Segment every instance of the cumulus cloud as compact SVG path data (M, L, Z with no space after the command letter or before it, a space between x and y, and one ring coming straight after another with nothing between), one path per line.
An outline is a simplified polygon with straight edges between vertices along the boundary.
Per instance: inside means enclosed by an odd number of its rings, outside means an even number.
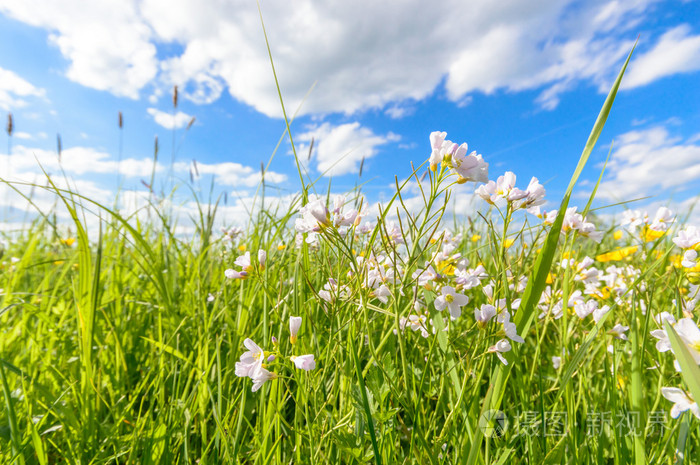
M297 148L298 155L308 153L310 141L314 139L314 146L311 159L315 162L315 169L326 176L338 176L351 173L357 173L361 162L374 156L378 153L378 147L392 141L398 141L399 136L391 133L382 136L373 133L371 129L361 126L359 122L348 123L334 126L327 122L295 137L297 141L302 142Z
M187 126L193 117L190 115L180 111L174 114L158 110L154 108L148 108L147 111L157 124L167 129L179 129Z
M541 90L536 103L546 109L556 108L561 94L582 83L592 83L604 92L638 34L633 29L654 13L654 0L594 0L586 2L571 0L439 1L405 0L399 8L396 3L365 0L338 3L310 0L284 1L263 2L262 10L283 98L290 109L297 109L314 82L318 83L301 108L301 114L351 113L372 108L384 108L391 117L402 117L405 110L397 102L418 101L432 94L444 84L447 98L458 104L468 102L471 92ZM180 85L182 97L197 103L211 103L225 91L267 116L280 117L281 110L255 1L203 2L196 0L105 0L100 2L32 0L0 0L0 11L16 19L50 31L50 40L69 61L67 77L84 85L134 99L148 84L154 102L174 84ZM697 69L697 42L687 26L679 26L665 33L657 43L650 39L632 68L630 86L641 85L670 74ZM658 56L662 58L659 69L651 69Z
M684 24L676 27L663 34L653 48L638 56L630 65L630 69L624 81L624 88L632 88L644 85L664 77L679 73L685 73L700 70L700 34L692 36L690 27Z
M151 29L141 16L137 1L103 0L98 1L68 0L58 2L47 0L24 0L19 2L11 0L0 0L0 11L17 20L49 31L49 40L70 63L66 73L68 78L87 87L108 91L118 96L137 98L140 90L156 76L159 67Z
M646 129L627 132L615 140L615 147L606 170L605 179L598 188L597 198L613 201L625 201L651 194L668 194L672 191L681 191L693 185L697 185L700 178L700 144L672 136L664 126L657 126Z
M26 97L44 98L46 90L36 87L12 71L0 68L0 108L7 111L23 107L27 104Z

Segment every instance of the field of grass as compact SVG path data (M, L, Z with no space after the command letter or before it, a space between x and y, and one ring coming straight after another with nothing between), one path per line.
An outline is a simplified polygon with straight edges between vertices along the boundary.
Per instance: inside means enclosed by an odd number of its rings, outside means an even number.
M568 205L572 189L597 140L619 86L619 77L601 112L558 212L538 210L545 191L535 180L517 189L508 173L487 184L483 160L443 141L444 134L432 133L433 155L378 209L370 208L358 190L345 196L319 195L307 183L286 211L261 208L244 228L215 229L216 205L201 204L194 235L179 236L165 200L153 195L144 215L130 217L49 183L48 187L74 218L70 231L43 215L24 231L5 235L0 268L0 376L3 404L0 414L0 462L10 464L208 464L371 463L384 464L587 463L644 464L697 463L700 455L699 408L692 398L700 398L700 332L694 307L700 296L696 249L700 248L700 231L670 211L626 213L624 225L599 222L588 205ZM474 217L444 217L454 183L473 182L484 208ZM403 200L409 185L420 193L421 208L409 208Z

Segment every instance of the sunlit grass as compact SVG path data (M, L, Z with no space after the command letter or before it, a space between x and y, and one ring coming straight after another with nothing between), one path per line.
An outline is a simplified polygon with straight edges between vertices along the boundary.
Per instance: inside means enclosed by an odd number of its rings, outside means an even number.
M73 220L69 227L44 213L22 231L5 235L0 267L0 380L4 402L0 415L0 455L2 463L242 463L665 463L696 463L699 447L697 394L700 336L693 307L698 299L697 252L700 233L663 208L646 220L629 214L625 225L594 221L589 202L580 210L568 209L571 193L611 109L622 71L603 108L558 211L543 211L544 189L535 179L518 190L514 174L485 173L484 159L445 142L445 134L431 134L433 154L402 183L391 200L373 208L358 189L342 197L325 193L299 172L303 190L287 207L266 207L264 183L259 190L260 203L243 228L214 229L219 203L198 201L197 214L191 217L196 234L179 235L170 197L159 196L150 181L149 204L131 217L50 182L32 187L52 191ZM473 185L484 207L476 215L451 217L446 213L456 184Z

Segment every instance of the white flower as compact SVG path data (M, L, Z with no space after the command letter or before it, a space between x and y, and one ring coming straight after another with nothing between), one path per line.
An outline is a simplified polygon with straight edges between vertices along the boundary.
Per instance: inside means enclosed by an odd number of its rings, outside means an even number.
M676 321L675 317L671 314L668 312L665 311L661 312L655 316L655 320L658 324L663 325L663 321L668 321L671 325L675 325Z
M302 323L302 317L290 316L289 322L290 332L290 340L291 344L295 344L297 340L297 335Z
M315 369L316 365L313 354L306 354L308 355L295 356L291 356L290 359L295 365L297 369L301 369L307 371Z
M496 182L490 181L486 184L479 187L475 192L478 195L488 202L492 204L503 198L509 202L518 201L528 196L528 193L515 187L516 175L509 171L498 178Z
M593 318L596 324L597 323L598 323L602 317L608 313L611 309L607 304L602 307L594 310L593 313Z
M678 418L680 414L689 409L699 420L700 418L700 409L695 401L687 394L682 390L678 388L668 387L662 387L661 390L663 396L668 400L674 403L674 404L670 412L672 418Z
M501 339L494 345L488 348L487 353L495 353L501 361L503 363L508 366L508 362L502 354L511 350L511 345L507 339Z
M504 331L507 337L515 342L524 343L524 339L517 334L517 328L515 323L509 321L503 323Z
M689 318L682 318L674 327L677 333L687 346L696 363L700 365L700 330L695 322Z
M648 217L647 212L643 212L643 213L638 210L626 210L623 214L623 218L620 224L623 226L628 225L628 230L634 231L638 227L648 223Z
M250 252L246 251L244 255L239 256L234 262L234 264L240 266L244 272L248 272L252 271L253 267L251 261Z
M469 302L469 298L465 295L456 293L454 288L450 286L443 286L441 289L441 295L436 298L434 302L435 308L440 311L448 308L452 319L457 319L461 314L461 308Z
M222 226L221 231L224 235L223 240L226 241L232 241L237 237L243 233L242 229L234 226L229 229L223 228Z
M552 356L552 363L555 370L557 370L560 368L561 364L561 357L557 356Z
M660 207L657 211L654 219L652 223L648 228L657 231L666 231L670 225L674 220L674 216L672 211L666 207Z
M515 187L516 176L513 172L508 171L504 175L499 177L496 182L496 194L500 197L505 199L510 202L522 199L527 196L527 192L521 190Z
M597 231L595 225L589 222L584 222L579 228L579 233L583 236L587 237L597 243L600 243L603 237L604 233L601 231Z
M244 339L244 346L249 350L240 356L240 361L235 363L235 374L240 377L245 377L247 376L252 378L258 370L262 369L262 364L265 357L264 352L255 342L248 338Z
M700 365L700 330L694 321L689 318L682 318L674 326L675 331L687 347L696 363ZM665 329L660 329L651 331L652 336L658 339L656 347L659 352L673 351L668 335ZM677 371L682 371L676 359L674 365Z
M508 338L516 342L523 343L524 339L517 334L517 329L516 324L510 321L510 314L507 310L503 310L498 316L497 321L503 324L503 328L505 333Z
M470 269L462 270L458 268L455 272L455 283L462 285L462 289L468 290L477 286L480 284L481 280L487 277L486 271L483 265L478 265L475 269Z
M239 271L232 269L226 269L224 273L226 278L231 279L244 279L248 277L248 273L244 271L239 272Z
M441 152L447 133L445 132L435 131L430 134L429 138L431 143L432 151L429 160L431 170L434 171L436 170L437 166L442 160L443 155Z
M325 203L325 199L317 195L311 195L307 204L300 208L299 212L302 217L295 220L295 226L296 230L302 233L307 232L319 232L322 228L330 225L330 214Z
M419 269L414 272L412 276L415 280L417 277L417 282L418 286L424 287L430 289L433 281L439 277L439 276L431 264L425 270Z
M683 249L687 249L692 248L698 244L700 244L700 228L693 226L688 226L684 229L679 231L678 232L677 236L673 238L673 242L679 247Z
M400 328L403 330L406 326L410 326L413 331L420 331L422 337L427 338L429 335L426 325L427 321L427 317L423 315L410 314L408 318L401 318L399 324ZM418 302L415 303L418 305Z
M490 320L495 316L497 312L496 308L492 305L488 304L482 304L480 309L475 309L474 311L476 320L481 328L485 327Z
M579 318L583 319L594 312L594 311L598 309L598 302L595 300L588 300L590 301L577 303L574 307L575 311Z
M518 203L516 208L526 209L539 206L546 202L544 198L545 194L545 190L536 177L532 177L532 178L526 190L526 197L524 198Z
M334 302L337 298L343 299L347 298L351 290L345 285L338 286L337 282L334 278L329 278L327 283L324 285L324 289L319 291L318 294L322 299L330 303Z
M466 143L459 146L452 158L452 165L454 169L458 174L460 178L458 182L462 183L468 181L481 182L485 183L488 182L488 163L484 162L482 156L474 152L466 156L467 147Z
M681 265L686 268L693 268L697 266L697 262L698 254L695 250L689 249L684 252L683 258L681 262Z
M615 336L615 338L624 340L628 340L627 336L625 333L629 330L629 326L624 326L618 323L612 329L608 331L608 334Z
M480 186L475 190L475 194L479 196L490 204L494 204L497 199L498 201L498 197L496 194L496 183L493 181L489 181L485 184Z
M267 256L267 252L264 250L260 249L259 251L258 249L258 262L261 268L264 268L266 263Z
M255 374L251 377L253 381L252 392L255 392L260 389L265 382L272 379L276 379L277 377L276 373L271 372L266 369L261 367Z
M562 227L562 231L578 230L583 223L583 218L581 214L577 213L577 207L568 207L565 213Z
M580 263L576 264L576 275L574 276L574 280L583 282L585 284L593 285L597 285L599 281L600 271L592 266L594 261L591 257L585 256Z
M388 302L388 298L391 296L391 292L385 284L381 284L379 287L370 292L370 296L376 298L385 304Z

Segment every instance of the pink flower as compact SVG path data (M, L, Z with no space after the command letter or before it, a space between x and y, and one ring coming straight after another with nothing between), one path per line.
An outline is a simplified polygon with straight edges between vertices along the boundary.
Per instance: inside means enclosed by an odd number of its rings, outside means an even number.
M313 354L306 354L308 355L295 356L291 356L290 359L295 365L297 369L300 369L308 371L315 369L316 365Z
M467 144L465 143L458 148L453 156L452 165L454 169L460 177L459 183L460 182L470 181L488 183L488 163L484 162L482 156L476 153L475 151L466 156Z

